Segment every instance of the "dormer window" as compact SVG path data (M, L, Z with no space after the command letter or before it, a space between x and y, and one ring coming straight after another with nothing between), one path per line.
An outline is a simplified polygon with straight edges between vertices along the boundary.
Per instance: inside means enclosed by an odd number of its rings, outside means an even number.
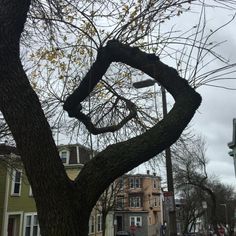
M12 180L11 193L12 196L20 196L21 192L21 185L22 175L22 171L20 170L13 170Z
M59 154L63 164L69 164L69 151L65 150L62 150L62 152L61 150Z

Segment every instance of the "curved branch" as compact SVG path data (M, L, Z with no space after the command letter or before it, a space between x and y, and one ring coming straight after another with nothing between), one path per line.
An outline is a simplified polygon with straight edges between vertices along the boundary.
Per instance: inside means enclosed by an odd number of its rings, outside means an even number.
M86 200L91 209L96 202L98 198L107 187L118 177L144 162L147 161L173 144L179 137L190 121L201 102L201 98L199 94L188 85L187 81L183 79L178 75L177 71L161 62L157 56L143 52L138 49L122 44L117 41L109 41L106 47L102 49L104 53L102 57L107 60L104 62L111 61L121 62L140 70L152 77L160 84L168 90L175 99L175 103L173 107L166 117L146 132L129 140L109 146L97 155L89 162L84 167L74 182L78 189L88 189L86 193ZM86 87L86 82L89 86L89 81L83 81L76 92L71 95L65 103L64 108L72 108L78 106L78 102L82 101L86 95L85 90L91 91L92 87ZM99 61L98 58L93 66L92 70ZM98 69L105 71L105 67ZM96 82L91 81L94 87ZM105 65L101 61L99 65ZM106 63L107 70L109 63ZM80 91L85 93L80 95ZM85 88L82 91L81 87ZM92 189L95 191L88 191ZM96 77L97 82L98 77Z
M85 125L89 132L90 132L93 134L99 134L109 132L114 132L118 130L124 126L127 122L136 116L137 112L135 104L128 100L123 98L123 99L126 104L126 105L130 112L125 118L121 120L118 124L100 128L97 128L91 121L90 117L79 111L76 115L75 113L75 118L76 118L82 122Z
M159 61L159 57L154 54L148 54L139 50L138 48L123 44L116 40L110 40L105 47L99 49L97 57L91 68L86 75L78 87L66 100L63 107L68 113L69 117L74 117L81 121L91 133L96 134L107 132L113 132L119 129L124 125L130 120L135 117L137 113L134 105L131 101L126 100L127 107L130 111L129 115L122 120L119 124L102 128L96 128L94 124L91 121L90 117L81 112L82 108L81 103L90 93L106 72L112 62L121 62L126 64L132 67L140 70L147 74L153 78L161 84L172 94L174 98L177 96L176 91L169 86L169 83L173 83L172 77L179 77L177 71L172 68L167 66ZM166 81L161 79L162 77L171 77L171 79ZM187 84L187 82L183 79L181 84ZM179 86L177 83L175 86ZM170 74L167 76L166 73Z

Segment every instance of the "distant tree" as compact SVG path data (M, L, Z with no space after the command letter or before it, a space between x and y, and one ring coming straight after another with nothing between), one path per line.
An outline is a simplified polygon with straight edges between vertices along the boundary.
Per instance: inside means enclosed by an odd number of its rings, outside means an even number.
M230 232L230 229L234 228L234 222L231 221L234 217L234 210L236 207L236 193L233 188L232 186L224 184L219 181L211 181L210 185L216 197L216 210L217 220L218 224L225 225L223 226L228 226L227 228Z
M179 190L180 196L184 196L185 205L183 211L185 216L184 229L184 233L187 233L189 227L196 219L198 217L204 214L205 211L202 207L202 202L205 201L207 202L207 214L209 221L208 223L212 224L215 232L219 235L218 228L218 224L225 222L225 216L222 222L222 217L220 212L223 210L221 206L222 203L226 204L231 201L235 196L235 194L232 187L225 185L214 179L214 177L209 177L206 168L207 160L205 156L205 142L201 137L192 140L187 143L182 143L182 147L174 152L175 156L175 163L174 168L176 185L178 192Z
M117 179L103 192L98 201L95 207L96 210L101 214L102 220L102 235L105 236L106 228L106 221L108 214L116 209L117 205L117 199L123 186L120 183L119 179Z
M190 232L195 230L195 228L194 227L198 219L204 215L204 211L202 208L202 202L204 199L202 192L195 188L194 188L190 185L186 185L186 186L179 189L180 204L179 211L179 219L181 222L181 229L183 234L187 234L190 230Z

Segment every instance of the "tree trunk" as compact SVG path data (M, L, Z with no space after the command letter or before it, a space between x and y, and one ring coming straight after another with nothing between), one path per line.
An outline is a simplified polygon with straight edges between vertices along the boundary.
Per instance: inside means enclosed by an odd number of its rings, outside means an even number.
M102 214L102 236L105 236L106 226L106 222L107 212L104 211Z
M28 179L32 187L33 193L37 207L41 231L41 235L46 236L63 236L67 235L76 236L87 236L87 224L89 215L86 208L79 208L77 200L82 197L74 195L74 189L73 184L68 178L59 157L52 135L49 125L46 120L37 96L31 87L21 64L19 53L19 41L26 17L30 2L26 0L13 0L5 1L1 0L0 3L0 69L0 108L8 125L13 135L24 165Z

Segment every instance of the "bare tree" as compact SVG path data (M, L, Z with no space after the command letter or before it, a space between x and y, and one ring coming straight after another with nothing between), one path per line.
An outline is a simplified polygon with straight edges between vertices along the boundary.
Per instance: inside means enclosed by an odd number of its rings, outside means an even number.
M127 141L110 146L87 163L74 181L69 180L65 172L52 137L51 131L43 113L38 98L29 83L20 61L19 52L19 42L31 1L24 1L5 1L1 3L0 21L2 22L0 28L1 35L0 42L1 47L0 58L1 83L0 108L17 144L36 202L42 235L77 235L84 236L88 234L88 223L91 210L103 192L116 178L147 160L173 143L177 139L192 117L200 103L200 97L178 74L175 70L161 62L157 56L145 53L136 48L122 44L117 41L112 41L100 50L100 54L88 74L95 77L90 82L96 83L106 71L112 61L120 61L147 73L168 89L175 99L176 103L172 110L165 119L143 134ZM72 116L82 119L85 124L89 122L79 111L79 101L75 92L64 106ZM85 78L84 85L87 91L91 91L92 87L87 87L88 82ZM175 133L171 132L175 128Z
M99 148L103 149L107 143L114 143L118 141L123 141L126 137L135 136L150 128L154 124L162 118L159 111L160 105L160 91L149 89L139 92L132 88L132 83L147 76L135 69L122 63L112 63L103 77L88 96L82 102L84 113L89 115L97 127L105 127L117 124L122 128L114 134L92 136L82 124L75 119L68 119L61 106L72 92L82 80L92 64L96 59L99 49L105 46L109 39L115 39L122 43L137 47L149 53L154 53L162 59L168 59L171 63L176 64L177 70L183 78L186 78L193 87L197 88L203 85L216 86L219 79L228 78L234 71L234 63L231 63L216 51L222 42L214 42L214 35L222 28L234 20L234 16L223 24L208 31L207 26L206 9L212 6L219 8L226 7L230 10L235 6L233 1L213 1L208 4L200 1L187 1L183 0L173 1L127 1L107 2L95 1L91 2L66 1L62 3L57 2L53 4L48 1L43 4L39 1L33 2L26 28L26 33L21 41L28 47L23 51L28 51L25 64L32 85L38 93L45 112L50 122L51 127L55 129L59 128L61 133L65 133L76 138L79 133L85 140L92 139L94 147L99 142ZM183 30L169 26L169 22L177 20L185 13L189 14L197 5L200 19L187 29ZM133 102L136 106L136 113L135 118L129 119L132 115L131 108ZM212 67L217 60L217 67ZM32 36L28 41L28 35Z
M186 197L186 201L187 205L185 213L187 215L185 218L186 222L185 223L184 232L186 233L190 224L195 221L197 217L201 216L204 212L202 208L202 202L203 200L208 202L208 217L210 220L210 222L213 226L215 232L219 235L218 229L218 225L220 222L217 212L219 208L222 196L228 196L230 199L233 195L232 188L225 186L225 187L217 181L214 180L214 177L209 177L207 173L207 160L205 154L206 149L205 146L205 141L201 137L196 139L196 138L186 143L182 143L182 145L179 145L179 149L174 152L175 158L175 163L174 167L176 186L179 191ZM220 190L224 192L223 194L219 194ZM194 203L195 207L190 206ZM197 196L197 199L194 197Z
M195 225L198 219L203 216L205 212L202 208L202 202L205 198L204 194L200 191L198 189L194 188L190 185L185 185L187 186L181 186L181 187L178 191L180 198L180 202L179 213L180 217L179 219L181 223L181 233L186 234L195 230Z
M112 103L112 108L117 106L116 100L121 101L121 105L125 103L128 110L121 116L117 113L111 113L113 118L117 118L119 123L108 125L106 121L104 127L102 121L98 127L90 118L90 114L83 113L81 103L93 92L94 87L102 79L111 63L122 63L150 76L165 88L173 97L176 103L166 117L146 131L126 141L111 145L102 151L86 164L75 180L71 181L66 174L53 139L51 130L41 106L39 98L33 88L35 84L30 84L20 58L20 40L29 36L39 29L35 27L31 31L26 27L28 35L23 33L27 15L34 16L26 24L41 24L37 20L44 19L41 30L36 37L32 37L33 42L36 38L40 40L44 34L48 37L48 42L52 43L54 38L60 38L60 35L53 34L59 25L52 25L52 17L55 22L62 22L64 16L68 18L68 24L73 24L70 13L76 14L75 9L86 19L87 15L79 8L89 6L79 1L80 5L72 5L67 1L32 1L32 6L30 0L0 0L0 91L0 109L7 123L17 145L28 178L31 185L37 208L42 236L88 236L88 225L90 213L100 196L115 179L164 150L177 140L193 116L201 101L200 95L181 77L175 69L164 64L156 54L142 51L130 44L147 35L145 31L151 28L151 22L160 17L154 13L153 4L160 1L151 1L144 10L154 14L147 17L136 12L131 20L125 6L123 17L120 20L121 28L115 28L112 33L118 36L113 38L109 35L102 39L97 35L96 39L89 37L93 45L100 45L96 48L98 52L91 66L84 61L79 62L87 65L88 72L82 76L81 82L78 88L76 83L63 95L67 99L58 99L64 106L70 117L74 117L84 124L89 131L96 134L106 131L112 132L128 121L135 118L136 112L134 103L119 95ZM88 37L88 33L94 26L88 17L89 24L74 26L83 36ZM131 27L140 25L139 19L147 24L144 34L142 29L133 32ZM56 47L47 55L49 60L55 60ZM173 6L179 8L179 3L185 1L173 1ZM165 1L158 7L165 7L169 1ZM80 42L78 49L84 49ZM50 107L50 98L46 104ZM109 114L109 108L104 112ZM24 41L25 48L28 41ZM69 64L70 60L63 63ZM115 89L112 94L117 94ZM53 15L56 10L57 16ZM91 33L97 34L96 30ZM31 5L31 12L28 11ZM123 23L127 18L128 22ZM92 52L88 51L88 55Z
M110 212L114 211L117 209L118 199L123 188L124 188L122 178L121 176L120 178L116 179L102 194L99 199L95 207L96 210L101 214L102 218L102 235L105 236L106 228L106 219L109 213Z

